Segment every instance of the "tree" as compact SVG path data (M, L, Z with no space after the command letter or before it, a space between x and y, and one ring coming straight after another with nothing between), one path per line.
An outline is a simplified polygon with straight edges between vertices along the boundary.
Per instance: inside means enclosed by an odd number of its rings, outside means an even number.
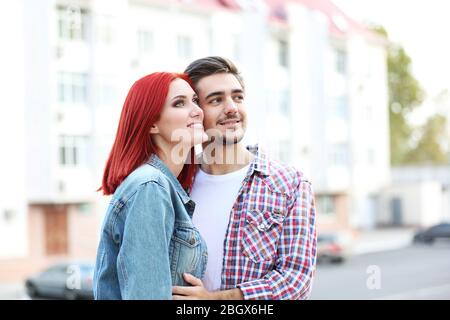
M411 164L436 164L444 165L449 163L449 158L447 153L446 153L444 144L448 144L447 129L447 121L446 117L440 114L436 114L428 119L421 129L420 137L415 147L411 149L405 157L406 163Z
M412 60L401 45L390 43L387 49L388 82L389 92L389 107L391 164L398 165L406 163L411 150L410 143L411 136L414 130L407 121L407 116L423 102L425 94L420 84L413 75L411 70L412 66ZM374 31L388 39L388 32L381 26L374 25L369 27Z

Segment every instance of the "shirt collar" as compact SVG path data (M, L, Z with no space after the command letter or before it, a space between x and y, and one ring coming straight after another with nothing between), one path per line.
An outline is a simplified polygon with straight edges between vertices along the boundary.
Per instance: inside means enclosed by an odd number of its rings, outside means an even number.
M247 146L247 150L256 156L255 157L251 164L251 168L249 172L249 176L250 175L255 171L257 171L264 175L269 176L270 174L270 169L269 162L266 155L263 151L262 152L257 144L255 145Z

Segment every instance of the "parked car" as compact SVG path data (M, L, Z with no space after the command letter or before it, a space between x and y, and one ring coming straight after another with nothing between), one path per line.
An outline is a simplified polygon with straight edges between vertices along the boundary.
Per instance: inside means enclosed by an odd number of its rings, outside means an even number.
M25 285L28 296L33 299L36 298L48 298L72 300L81 299L93 299L93 293L92 284L94 268L94 263L76 262L64 262L53 265L47 269L26 279Z
M345 235L337 233L330 233L328 234L319 234L317 238L317 259L319 263L323 262L340 263L344 262L349 258L350 254L350 243Z
M440 239L449 239L450 241L450 223L443 223L436 225L429 228L428 229L420 230L414 235L413 240L414 243L421 243L430 244L434 242L435 240Z

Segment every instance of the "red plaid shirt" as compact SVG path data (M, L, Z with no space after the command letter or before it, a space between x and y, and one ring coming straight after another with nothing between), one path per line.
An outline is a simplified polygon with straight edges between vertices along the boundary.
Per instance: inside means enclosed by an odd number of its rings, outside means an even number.
M256 147L251 150L256 155L244 180L230 215L230 219L224 242L224 256L222 269L221 290L240 288L245 299L308 299L311 291L316 262L316 234L314 196L310 182L306 180L302 173L293 168L268 159Z

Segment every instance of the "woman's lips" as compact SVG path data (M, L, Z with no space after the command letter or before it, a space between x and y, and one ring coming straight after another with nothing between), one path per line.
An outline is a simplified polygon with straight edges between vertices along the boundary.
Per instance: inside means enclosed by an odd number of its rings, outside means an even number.
M201 123L191 123L193 124L188 125L188 127L196 129L203 129L203 124Z

